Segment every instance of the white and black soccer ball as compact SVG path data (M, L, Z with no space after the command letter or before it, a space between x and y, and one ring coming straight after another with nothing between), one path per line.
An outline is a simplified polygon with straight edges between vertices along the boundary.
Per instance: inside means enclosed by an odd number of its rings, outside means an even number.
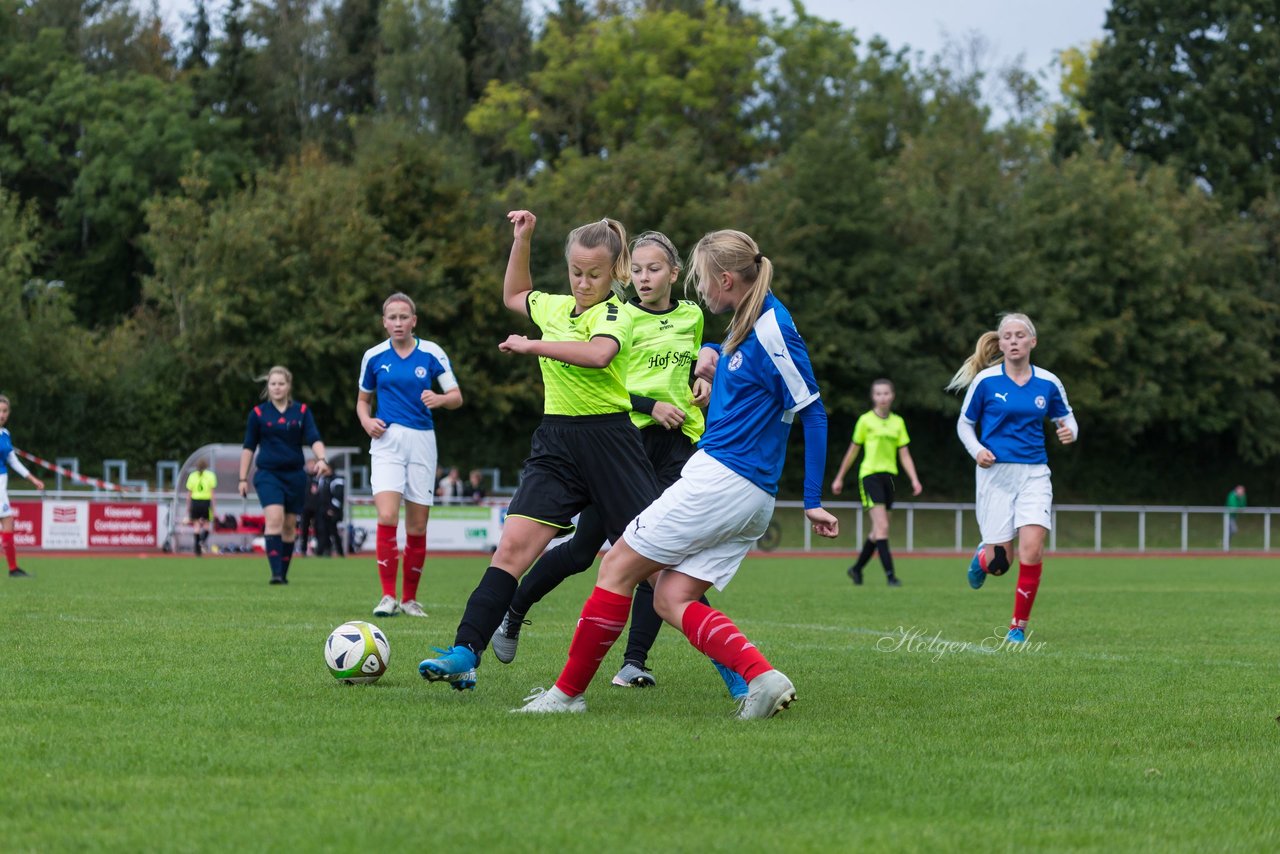
M376 625L363 621L351 621L338 627L330 634L325 643L325 661L333 677L346 684L369 684L377 681L386 671L389 661L390 648L386 635Z

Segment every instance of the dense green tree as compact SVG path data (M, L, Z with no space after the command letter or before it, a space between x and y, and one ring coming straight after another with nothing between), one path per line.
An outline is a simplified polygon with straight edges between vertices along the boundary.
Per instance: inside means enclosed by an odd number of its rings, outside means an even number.
M453 0L449 5L449 21L458 35L460 52L466 71L466 93L469 104L478 101L490 83L495 81L499 83L521 81L531 67L532 37L524 0Z
M384 112L418 130L452 134L461 131L468 104L466 96L466 66L459 49L457 31L449 24L443 0L386 0L381 7L380 26L383 50L377 61L376 76L380 103Z
M1242 207L1274 190L1280 169L1280 94L1274 82L1280 77L1280 8L1273 3L1242 3L1231 0L1114 0L1105 20L1107 33L1089 70L1088 85L1081 99L1099 136L1161 163L1170 163L1191 177L1203 181L1228 203Z
M336 4L327 5L323 11L327 44L324 51L323 66L326 107L335 123L333 135L345 141L353 119L373 112L377 103L377 62L382 49L379 22L383 0L339 0Z
M185 21L187 36L180 49L181 55L180 68L184 70L205 69L209 68L212 49L212 30L206 0L196 0L194 11Z

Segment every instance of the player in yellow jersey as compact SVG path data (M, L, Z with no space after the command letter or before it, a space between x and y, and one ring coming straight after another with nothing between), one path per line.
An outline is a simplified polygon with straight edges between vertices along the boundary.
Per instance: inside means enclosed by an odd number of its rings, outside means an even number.
M511 311L527 316L543 331L540 341L513 334L499 346L504 352L537 355L545 389L544 419L534 434L518 488L508 509L503 534L490 566L468 601L452 647L419 664L420 674L430 681L446 681L458 690L475 687L475 667L511 603L519 580L553 538L572 531L572 517L594 505L608 537L616 541L627 524L658 496L657 483L637 429L630 419L631 402L626 383L627 353L631 345L634 318L613 293L615 283L626 284L632 273L624 226L609 218L575 228L568 237L565 252L572 294L558 295L533 290L529 261L536 217L523 209L507 214L513 226L513 243L504 280L503 302Z
M863 456L858 475L861 500L871 519L871 532L857 560L847 571L854 584L861 585L863 581L863 570L873 554L878 553L890 587L902 586L896 575L888 540L890 524L889 513L892 509L895 491L893 477L898 474L899 461L910 479L914 497L923 491L908 446L910 439L903 418L890 411L896 395L892 381L883 378L873 381L871 388L872 410L863 414L856 423L851 442L832 483L832 492L838 496L843 491L845 475L862 448Z
M630 420L640 429L645 450L657 476L659 489L665 489L678 479L685 464L694 453L705 424L699 404L704 405L711 386L704 379L691 382L692 368L702 341L704 318L702 309L694 302L671 298L671 291L681 272L680 258L670 239L658 232L645 232L631 246L631 279L637 295L625 307L634 314L632 345L628 354L628 383L633 409ZM574 537L542 556L522 581L502 623L490 642L496 657L505 664L516 656L521 628L530 609L567 578L589 569L607 538L599 513L591 506L580 515ZM646 663L662 623L653 606L653 589L646 580L637 587L632 608L629 635L622 666L612 683L624 687L647 687L657 684ZM739 674L713 661L733 697L745 696L748 687Z

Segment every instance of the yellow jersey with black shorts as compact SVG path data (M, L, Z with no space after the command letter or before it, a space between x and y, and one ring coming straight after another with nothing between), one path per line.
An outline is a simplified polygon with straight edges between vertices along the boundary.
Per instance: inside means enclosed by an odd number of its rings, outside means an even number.
M882 418L872 410L865 413L856 422L851 442L860 446L863 454L859 469L859 487L862 504L866 508L879 505L892 510L895 491L893 478L898 472L898 450L910 443L910 439L903 419L894 412Z
M615 541L633 518L659 494L653 470L645 456L639 432L629 417L631 406L626 383L634 317L614 295L578 314L574 297L532 291L525 301L530 318L542 330L542 341L588 342L602 336L618 342L619 350L608 366L599 369L575 366L546 357L538 357L545 391L543 420L532 437L530 455L524 462L520 483L506 515L528 518L567 533L573 530L572 518L589 505L596 505L609 539Z

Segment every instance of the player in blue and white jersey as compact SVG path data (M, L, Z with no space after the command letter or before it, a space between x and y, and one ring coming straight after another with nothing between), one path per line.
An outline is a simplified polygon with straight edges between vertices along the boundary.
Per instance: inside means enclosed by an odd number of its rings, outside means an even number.
M564 669L554 687L531 698L521 712L582 712L587 707L582 696L603 659L626 623L632 592L639 582L656 574L654 606L664 620L682 631L696 649L742 675L750 686L739 716L745 719L769 717L795 700L795 689L724 614L698 601L711 586L723 589L771 519L791 423L799 417L805 433L805 511L816 532L826 537L838 536L838 520L821 507L827 421L806 348L786 308L770 291L773 266L746 233L728 230L706 234L692 252L689 275L710 311L735 313L715 369L706 429L682 476L628 525L602 563L595 589L583 608ZM712 358L699 356L700 375L706 380Z
M430 509L433 504L438 453L431 409L458 409L464 400L447 355L438 344L416 337L414 330L417 320L415 303L407 294L395 293L383 301L382 320L389 339L366 351L362 359L356 410L362 427L371 438L371 483L377 515L376 557L382 596L372 613L383 618L402 613L418 617L428 616L416 598L426 552L426 532ZM396 580L400 556L397 537L401 501L404 505L406 538L403 559L403 592L399 601L396 596Z
M10 402L7 396L0 394L0 544L4 552L10 578L24 578L30 575L17 565L14 526L14 512L10 503L7 489L8 483L8 474L10 469L28 480L39 490L44 491L44 484L40 479L33 476L21 461L15 451L10 434L6 426L10 413Z
M1055 374L1031 364L1031 353L1037 342L1035 327L1024 313L1003 315L997 329L981 335L974 351L949 382L947 390L967 389L956 429L963 444L976 463L976 512L982 540L969 566L968 579L974 590L982 587L988 575L1002 575L1010 569L1013 537L1018 536L1019 573L1012 621L1006 637L1011 644L1026 640L1026 625L1040 584L1045 536L1052 527L1052 486L1044 438L1044 419L1053 420L1059 441L1067 445L1077 440L1079 429L1062 383Z
M270 584L286 584L297 533L297 518L303 512L308 480L302 447L309 444L315 456L317 472L329 473L324 444L309 406L291 399L292 373L284 366L273 366L262 379L267 382L262 394L266 400L249 411L239 467L238 491L242 497L247 496L249 472L257 451L256 470L252 482L265 515L264 545L271 572Z

